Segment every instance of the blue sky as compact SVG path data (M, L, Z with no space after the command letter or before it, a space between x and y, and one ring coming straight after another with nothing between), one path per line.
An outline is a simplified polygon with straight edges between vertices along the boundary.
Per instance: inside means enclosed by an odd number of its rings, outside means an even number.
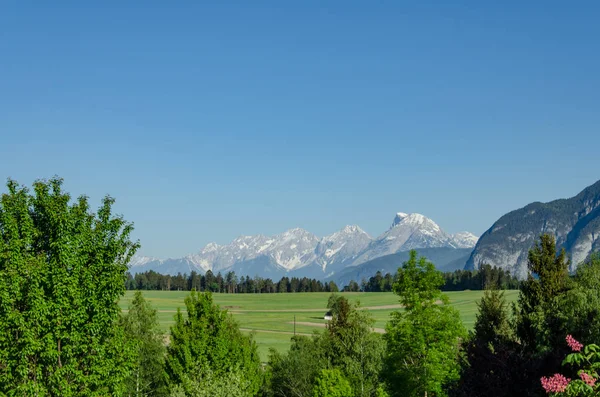
M143 254L162 257L185 255L212 241L225 243L242 234L273 234L301 226L320 236L331 233L347 224L357 224L374 236L387 229L396 211L424 213L450 232L468 230L480 235L502 214L531 202L571 196L600 178L600 47L600 5L593 2L425 2L281 1L157 2L38 2L8 1L0 5L0 178L12 177L25 184L57 174L65 178L66 189L75 196L85 192L97 203L107 192L117 198L116 210L135 223Z

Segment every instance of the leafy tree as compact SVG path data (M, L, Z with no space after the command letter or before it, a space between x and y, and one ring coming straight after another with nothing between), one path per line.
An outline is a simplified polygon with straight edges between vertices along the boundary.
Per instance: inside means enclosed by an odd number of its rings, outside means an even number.
M179 309L175 317L175 325L171 327L171 342L167 349L167 353L165 361L165 371L167 384L171 387L181 384L187 396L194 396L194 384L209 376L220 378L231 372L239 373L244 384L243 395L252 396L256 394L260 387L262 380L262 372L255 342L248 336L241 333L237 324L229 314L214 303L211 292L199 293L192 291L185 301L187 312L186 319ZM210 374L201 371L208 370Z
M600 254L594 254L586 262L579 265L573 278L572 288L567 291L559 297L558 309L553 314L556 321L561 323L557 332L562 331L562 335L571 334L584 343L590 343L600 340Z
M281 354L273 349L270 350L269 365L268 367L271 374L270 379L270 389L273 396L278 397L311 397L313 394L313 389L315 380L319 375L321 370L329 368L329 365L325 350L326 346L322 335L316 334L311 338L300 336L296 336L292 337L292 344L289 351L285 354Z
M35 181L32 194L24 187L11 180L7 182L8 193L2 195L0 203L0 394L47 396L94 396L121 395L124 380L129 374L129 352L126 346L123 330L119 325L121 311L117 303L125 291L125 275L129 261L139 245L129 240L133 227L121 217L112 215L113 198L105 197L96 215L91 212L87 197L83 196L72 202L70 195L62 190L63 180L56 177L47 181Z
M162 334L159 328L157 313L145 299L140 291L136 291L127 314L123 317L123 324L127 339L133 346L133 371L126 383L126 395L136 397L157 395L163 384L162 368L164 360L165 348Z
M385 352L385 342L382 336L373 332L374 321L368 311L360 310L360 305L351 305L345 297L332 294L329 299L328 306L331 310L333 317L327 326L328 332L324 337L326 355L329 357L329 361L334 368L339 368L352 386L355 396L365 397L376 395L379 385L379 377Z
M313 397L351 397L354 395L349 382L338 369L334 369L328 370L326 369L321 371L320 375L316 379L313 391Z
M459 376L459 342L467 335L457 311L448 305L448 298L438 289L444 282L441 273L435 269L434 265L423 257L417 258L417 252L412 250L409 259L398 270L393 288L406 310L392 313L392 317L387 326L387 356L385 362L386 367L384 373L392 396L400 396L445 395L444 386L457 380Z
M182 379L182 384L177 385L171 390L170 397L245 397L249 395L247 391L251 386L251 381L247 379L241 371L236 369L217 376L210 368L204 367L199 367L189 375L185 374ZM200 374L198 376L193 374Z

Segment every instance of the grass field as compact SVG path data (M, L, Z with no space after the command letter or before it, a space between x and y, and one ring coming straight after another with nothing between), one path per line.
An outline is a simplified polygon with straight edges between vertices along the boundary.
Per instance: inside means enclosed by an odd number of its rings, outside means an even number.
M290 338L294 331L294 317L296 322L296 333L309 334L323 329L325 323L323 319L329 294L325 293L285 293L283 294L213 294L214 299L221 307L230 311L245 332L254 332L262 360L266 361L269 348L285 351L290 347ZM397 296L392 293L340 293L352 301L360 301L361 306L367 308L376 321L375 327L383 331L391 312L399 309ZM167 335L178 307L185 311L184 298L190 292L164 291L143 291L144 295L157 310L161 327ZM476 302L483 296L483 291L446 292L452 305L457 308L466 327L472 328L477 310ZM128 291L120 304L126 310L133 296L133 291ZM506 297L509 302L516 300L519 291L506 291Z

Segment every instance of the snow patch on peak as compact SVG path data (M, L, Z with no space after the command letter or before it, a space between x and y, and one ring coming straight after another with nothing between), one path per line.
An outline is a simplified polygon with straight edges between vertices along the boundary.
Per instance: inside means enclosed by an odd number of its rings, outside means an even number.
M459 232L450 236L452 245L456 248L472 248L476 245L479 238L472 233L465 231Z
M397 227L399 225L415 225L422 224L426 222L431 222L432 224L437 226L433 221L421 214L417 213L412 213L408 214L400 212L396 214L396 215L391 226L391 228Z

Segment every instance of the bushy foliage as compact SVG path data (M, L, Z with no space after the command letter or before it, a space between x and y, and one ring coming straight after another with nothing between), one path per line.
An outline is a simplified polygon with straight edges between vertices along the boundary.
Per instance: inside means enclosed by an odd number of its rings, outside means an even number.
M600 396L600 381L598 383L600 366L600 347L594 344L584 345L577 341L571 335L567 335L566 342L572 351L564 360L562 364L568 366L576 368L578 379L571 379L559 373L554 374L550 377L543 377L540 379L543 389L549 394L557 397L561 396L570 397Z
M339 368L343 374L349 381L354 391L354 395L358 397L374 396L380 385L379 379L385 353L385 341L382 336L372 331L374 321L368 311L360 310L360 304L353 305L344 297L331 295L328 306L332 310L333 318L327 327L328 331L324 336L325 351L331 365L335 368Z
M124 278L128 262L139 245L129 240L133 227L121 217L112 215L113 198L105 197L96 215L91 210L87 197L83 196L72 202L69 194L62 191L62 179L55 178L48 181L39 181L34 184L33 194L12 180L7 183L8 193L2 195L0 203L0 393L17 396L100 396L121 394L124 382L131 368L130 352L125 341L123 330L119 325L121 311L117 303L125 291Z
M164 380L162 373L165 351L164 339L159 327L157 313L145 299L140 291L136 292L127 312L122 319L126 337L132 349L132 360L133 366L131 375L126 381L125 395L134 397L155 396L162 389Z
M277 397L297 396L298 397L312 397L314 384L322 369L326 369L330 367L326 353L326 344L324 343L323 336L316 333L313 337L299 336L292 337L292 344L289 351L285 354L282 354L273 349L270 351L269 364L270 379L267 393Z
M428 393L440 396L445 394L444 386L458 380L459 372L460 341L465 338L466 332L457 311L448 305L448 299L438 288L444 283L441 273L436 270L433 264L423 257L417 258L417 251L411 251L410 258L398 271L393 291L400 297L400 301L406 310L392 313L392 317L387 326L387 350L385 374L391 396L420 396Z
M321 371L320 375L316 378L313 390L313 397L352 397L353 395L352 389L349 382L343 375L340 370L336 369L328 370L326 369Z
M249 396L248 391L251 387L251 381L247 379L241 371L236 369L217 376L209 367L199 367L190 374L183 374L182 383L174 386L171 391L169 397L245 397Z
M171 341L168 347L165 362L165 369L166 381L169 387L182 386L186 395L192 396L194 392L194 382L200 382L209 375L201 372L206 369L210 371L210 376L220 377L232 372L240 373L244 381L242 393L247 396L253 396L258 392L262 381L262 372L255 342L248 336L241 333L237 324L229 314L214 303L211 292L199 293L192 291L185 301L187 312L186 318L179 309L175 317L175 324L171 328Z

